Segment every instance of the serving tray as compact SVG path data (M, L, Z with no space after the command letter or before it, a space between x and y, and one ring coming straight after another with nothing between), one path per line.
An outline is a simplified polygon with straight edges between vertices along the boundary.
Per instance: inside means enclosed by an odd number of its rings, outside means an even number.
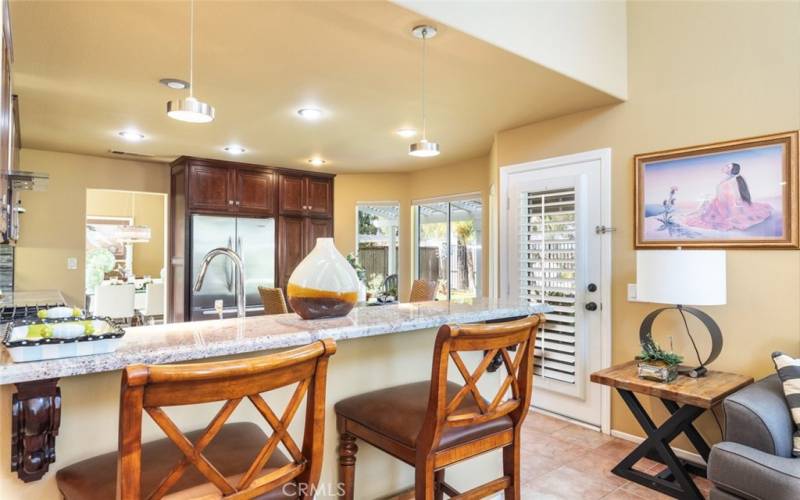
M30 317L9 322L2 325L2 344L6 349L14 362L24 362L107 353L112 352L117 348L125 332L121 327L108 317L87 316L53 319L41 319L37 317ZM27 327L34 325L53 325L91 321L96 329L102 328L103 333L93 334L86 334L70 338L49 337L27 338L15 338L14 328Z

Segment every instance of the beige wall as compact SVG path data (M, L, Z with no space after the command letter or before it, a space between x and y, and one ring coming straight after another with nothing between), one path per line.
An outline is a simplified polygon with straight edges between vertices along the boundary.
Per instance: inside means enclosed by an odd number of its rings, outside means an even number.
M135 225L147 225L151 230L151 239L146 243L138 243L133 245L133 271L136 276L146 276L159 277L161 270L164 266L165 251L166 194L145 193L114 190L88 189L86 196L86 216L127 217L132 217Z
M400 203L399 282L399 293L401 300L406 300L409 294L413 270L413 235L412 202L416 200L469 193L480 193L484 206L488 205L488 192L487 177L489 170L489 160L487 156L440 167L420 170L402 174L342 174L337 176L334 185L334 235L337 248L344 254L354 252L356 245L356 205L360 203L396 201ZM489 241L488 222L488 210L483 211L483 248L486 249ZM488 293L488 266L484 257L483 276L483 295Z
M635 282L635 255L633 247L633 154L797 129L800 125L800 64L797 53L800 42L800 2L631 2L628 6L629 70L629 102L549 120L496 134L497 163L501 166L611 146L613 161L612 187L613 225L619 230L613 235L612 319L614 363L632 359L639 349L637 337L639 322L654 306L626 302L626 284ZM770 353L777 350L800 355L800 251L734 250L728 252L728 305L705 308L720 324L726 342L721 355L712 367L761 377L773 371ZM638 426L616 395L612 407L612 428L634 434L642 434ZM702 424L706 435L713 438L719 434L713 421L706 415ZM676 338L682 338L679 324L659 321L655 328L676 328Z
M24 192L22 196L23 205L28 209L22 220L21 235L17 246L15 266L15 287L20 290L60 289L70 303L80 305L84 304L84 279L86 196L87 189L105 189L126 190L157 193L167 193L169 188L169 169L165 164L119 160L88 156L27 149L21 151L21 165L23 169L47 172L50 176L47 192ZM68 257L78 258L78 270L67 270Z

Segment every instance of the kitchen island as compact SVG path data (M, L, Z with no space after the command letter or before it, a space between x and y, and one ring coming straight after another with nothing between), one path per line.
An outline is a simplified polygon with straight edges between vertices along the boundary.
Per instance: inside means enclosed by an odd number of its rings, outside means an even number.
M335 489L337 437L333 404L340 399L368 391L429 378L436 327L446 323L466 323L507 319L548 311L547 306L519 304L489 299L477 299L467 302L433 302L357 308L344 318L305 321L293 314L128 328L119 348L115 353L26 363L12 363L4 351L0 357L0 424L6 429L13 427L5 420L12 415L11 400L16 387L20 400L16 409L16 422L28 425L27 447L41 446L37 450L25 449L18 435L8 443L5 432L0 443L0 490L5 498L59 498L54 479L54 470L79 460L116 449L117 441L120 369L135 363L162 364L234 356L249 356L308 343L325 338L335 339L339 350L331 360L328 377L324 468L321 483ZM357 498L377 498L413 485L413 470L364 444L358 454ZM492 453L454 467L448 476L457 488L467 488L501 474L500 455ZM170 414L183 430L202 428L210 421L220 404L170 408ZM39 480L29 476L27 484L10 471L13 463L21 463L27 452L56 460ZM261 420L254 409L242 404L230 421ZM282 409L290 394L288 389L268 394L267 398L273 407ZM163 437L153 423L146 419L142 435L145 441ZM500 383L498 374L481 378L488 392ZM18 455L9 462L12 446ZM475 363L483 353L475 353ZM452 372L453 380L460 381Z

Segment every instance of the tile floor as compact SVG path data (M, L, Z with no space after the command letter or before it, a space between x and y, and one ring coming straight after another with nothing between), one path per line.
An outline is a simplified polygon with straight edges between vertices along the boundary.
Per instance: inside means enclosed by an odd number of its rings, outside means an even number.
M521 464L522 468L522 498L536 500L651 500L672 498L623 479L610 472L612 468L634 448L634 443L599 433L543 414L532 412L528 416L523 427ZM636 467L648 472L662 470L665 466L644 458ZM696 478L696 484L707 498L710 484L705 478Z

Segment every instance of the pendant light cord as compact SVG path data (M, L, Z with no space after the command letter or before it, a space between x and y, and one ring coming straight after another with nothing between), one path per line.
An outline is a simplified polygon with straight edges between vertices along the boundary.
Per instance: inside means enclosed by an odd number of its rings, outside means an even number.
M422 50L423 54L422 61L422 108L423 130L422 137L423 141L427 141L426 136L426 85L425 87L426 79L426 48L427 28L422 28Z
M190 0L190 37L189 50L190 54L189 67L189 83L190 97L193 97L194 80L193 73L194 38L194 11L195 5L194 0Z

